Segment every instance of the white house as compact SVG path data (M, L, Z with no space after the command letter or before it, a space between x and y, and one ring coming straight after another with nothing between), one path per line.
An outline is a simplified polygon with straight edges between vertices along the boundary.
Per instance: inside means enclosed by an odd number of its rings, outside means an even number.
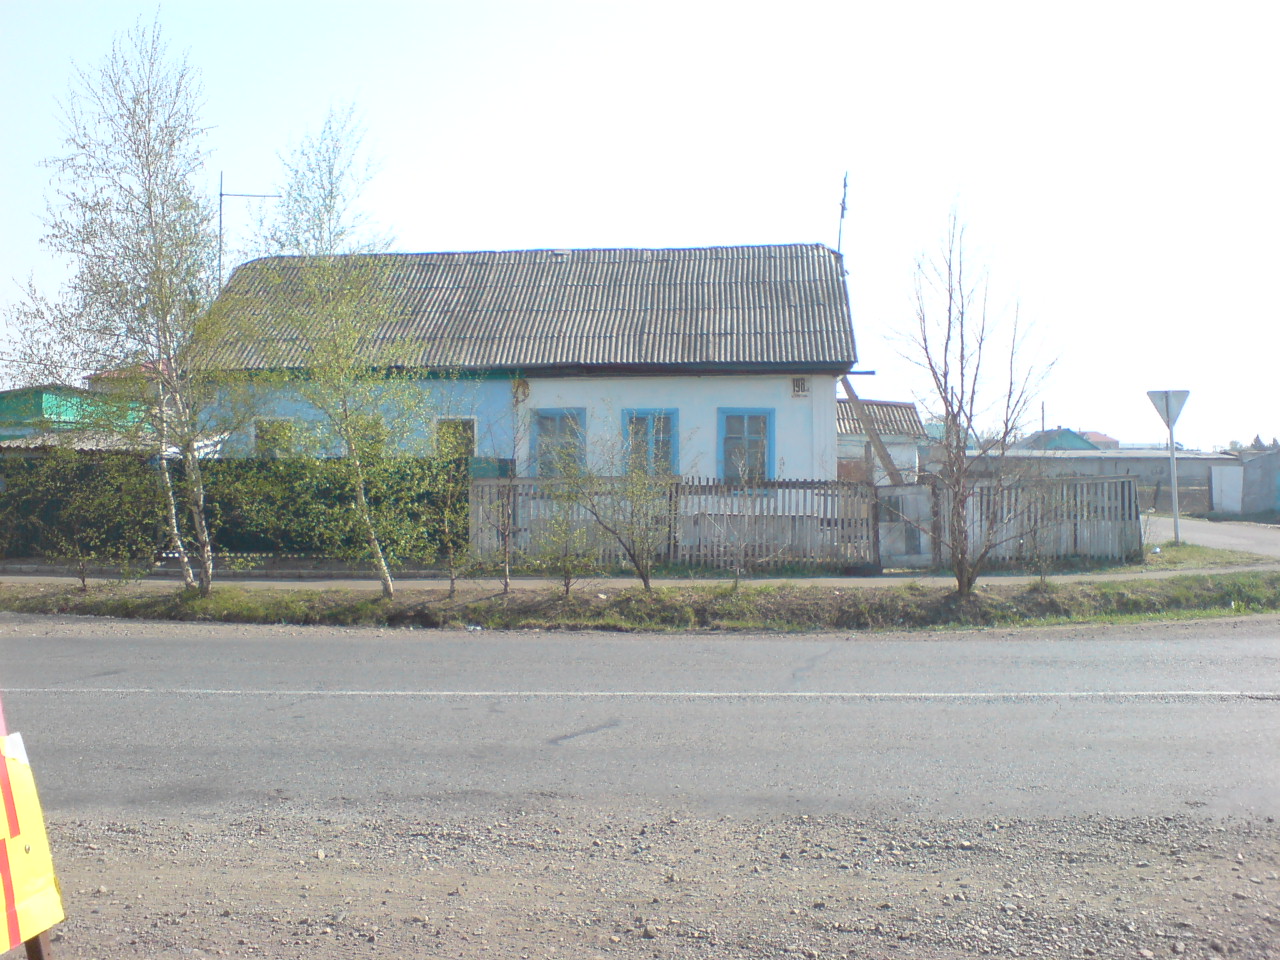
M387 346L401 369L420 372L432 419L461 422L474 439L475 456L513 462L521 475L539 476L558 469L551 452L567 450L605 472L638 462L692 477L835 480L837 467L835 381L855 364L856 356L841 256L822 244L678 249L553 250L375 255L333 259L337 265L374 265L389 306L371 337ZM306 258L276 257L247 262L232 274L219 306L240 319L215 361L224 369L306 372L307 357L296 298ZM277 419L304 424L317 416L282 384L269 399L259 425L259 441ZM227 451L251 452L254 438L244 433L228 442Z

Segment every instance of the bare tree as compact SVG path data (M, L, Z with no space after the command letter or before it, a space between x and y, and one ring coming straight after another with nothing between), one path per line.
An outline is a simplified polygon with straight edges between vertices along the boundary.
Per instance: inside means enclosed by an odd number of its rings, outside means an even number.
M70 384L91 373L104 374L96 380L118 403L95 405L94 410L111 412L93 426L119 434L133 432L136 443L152 447L158 455L165 496L169 546L179 558L187 585L209 593L213 575L212 546L206 519L198 448L209 430L216 390L200 369L200 357L219 336L220 319L208 310L216 290L216 245L209 202L196 186L204 161L198 73L182 58L170 58L157 23L138 25L113 43L112 51L98 70L78 70L65 105L66 153L47 162L54 173L43 244L70 262L73 278L52 298L28 284L27 299L12 314L19 333L26 378ZM175 450L185 468L179 478L171 475L168 458ZM196 567L194 574L187 550L188 539L195 547Z
M1046 371L1038 371L1020 362L1021 336L1016 308L1009 333L1003 335L989 313L988 278L984 270L973 270L966 262L963 227L953 211L942 250L935 258L921 257L915 272L916 323L906 358L927 372L932 388L925 407L943 426L944 435L937 446L935 474L943 513L943 541L960 596L970 595L993 550L1004 542L1009 524L1006 493L1017 478L1005 456L1018 437L1034 388Z
M528 558L534 566L547 570L560 584L563 596L568 597L574 584L600 569L599 544L594 541L590 521L579 502L579 486L570 479L556 478L545 481L530 499L537 502L529 505L535 527Z
M532 415L527 406L530 390L528 382L520 377L511 382L511 415L510 424L508 469L500 479L497 499L488 518L501 543L502 561L502 592L505 596L510 590L513 562L516 558L517 543L524 518L519 500L520 482L518 466L521 451L529 439L532 428Z
M672 473L672 450L677 441L671 416L659 415L653 418L633 418L624 425L622 437L593 437L588 449L585 436L576 436L563 454L558 472L566 489L562 495L572 500L583 516L590 519L631 565L646 592L651 591L654 565L667 553L671 540L680 478Z

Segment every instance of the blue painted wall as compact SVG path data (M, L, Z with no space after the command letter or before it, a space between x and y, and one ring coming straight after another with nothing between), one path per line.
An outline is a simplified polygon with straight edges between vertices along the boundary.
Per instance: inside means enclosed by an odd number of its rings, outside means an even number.
M506 378L471 379L424 379L417 382L421 392L411 403L414 428L402 445L408 449L429 436L431 421L435 419L470 418L476 421L476 455L482 457L513 458L514 436L511 381ZM325 434L322 415L301 397L295 388L282 385L261 388L254 398L252 417L227 437L221 448L221 455L228 457L252 456L255 452L254 420L287 419L303 430L307 424L314 424L317 434ZM384 413L393 417L398 414L388 408Z

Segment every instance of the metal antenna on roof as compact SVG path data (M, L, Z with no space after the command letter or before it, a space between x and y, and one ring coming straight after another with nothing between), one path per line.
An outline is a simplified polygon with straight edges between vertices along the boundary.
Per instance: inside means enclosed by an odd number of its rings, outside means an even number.
M222 288L223 278L223 201L225 197L262 198L280 198L281 195L273 194L231 193L223 191L223 173L220 171L219 178L218 236L217 261L218 288Z
M837 253L842 253L842 241L843 223L847 209L847 198L848 172L846 171L844 175L842 193L842 197L840 205L840 217L838 230L837 249Z

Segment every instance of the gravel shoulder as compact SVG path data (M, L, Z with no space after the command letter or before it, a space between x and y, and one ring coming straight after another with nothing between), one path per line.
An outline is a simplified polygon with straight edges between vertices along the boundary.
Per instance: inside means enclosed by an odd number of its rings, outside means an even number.
M613 807L548 796L476 815L477 798L424 799L414 804L332 802L302 806L281 795L256 806L189 822L56 818L49 824L69 917L54 935L54 955L65 960L209 956L298 958L421 957L955 958L983 955L1066 957L1272 957L1280 955L1280 831L1276 823L1193 819L879 820L803 816L733 817L635 804Z

